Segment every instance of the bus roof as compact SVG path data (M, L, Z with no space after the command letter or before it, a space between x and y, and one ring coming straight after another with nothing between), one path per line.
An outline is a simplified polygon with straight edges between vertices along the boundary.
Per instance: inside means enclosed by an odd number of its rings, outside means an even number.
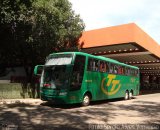
M103 56L97 56L82 52L61 52L57 53L53 53L49 55L60 54L77 54L90 57L97 59L106 61L117 64L124 66L131 67L129 68L140 69L138 67L129 65L118 61L113 59L108 58Z

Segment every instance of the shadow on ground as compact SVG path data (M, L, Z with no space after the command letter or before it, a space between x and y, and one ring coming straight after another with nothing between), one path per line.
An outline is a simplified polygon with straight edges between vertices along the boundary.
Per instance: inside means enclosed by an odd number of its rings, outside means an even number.
M98 106L90 107L92 106L85 107L81 107L77 104L72 106L49 106L45 104L41 105L18 104L16 104L4 105L6 106L0 107L0 122L4 124L10 124L14 123L14 124L18 125L18 129L22 130L27 129L32 129L37 130L46 129L50 130L51 129L66 129L70 130L75 129L73 130L80 129L88 129L89 125L89 122L94 121L98 121L97 117L100 116L103 122L107 122L109 117L112 118L113 115L108 115L110 114L106 111L105 111L103 106L99 107ZM102 109L97 109L100 108Z
M30 130L34 129L35 130L39 130L43 129L47 130L56 129L65 129L72 130L72 129L76 130L81 129L88 129L90 123L95 124L101 124L108 123L109 119L113 119L117 117L118 116L115 112L114 114L114 109L119 109L129 111L136 111L138 112L140 117L147 116L151 117L155 117L155 120L147 120L143 123L150 124L160 124L160 120L159 116L160 112L160 103L133 100L134 105L126 105L115 103L123 100L121 99L115 99L113 100L104 101L96 102L92 102L90 106L86 107L82 107L81 108L79 104L71 105L61 105L61 106L46 104L45 103L40 105L22 104L11 104L1 105L0 108L0 124L13 124L17 125L19 130L26 130L24 129Z
M46 102L42 103L39 105L46 106L53 108L57 108L68 109L72 109L82 107L81 104L66 104L68 105L64 104L54 104L49 102ZM97 101L92 101L90 104L90 106L101 105L103 105L107 103L115 102L125 100L122 98L118 98L116 99L112 99Z

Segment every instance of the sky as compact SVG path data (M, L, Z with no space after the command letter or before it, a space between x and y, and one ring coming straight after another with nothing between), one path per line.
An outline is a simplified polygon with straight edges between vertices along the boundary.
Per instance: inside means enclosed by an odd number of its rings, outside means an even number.
M130 23L134 23L136 24L144 31L149 35L159 44L160 44L160 0L69 0L72 4L72 9L74 10L76 14L80 14L81 20L82 18L84 22L86 27L85 26L85 31L90 30L102 28L113 26Z

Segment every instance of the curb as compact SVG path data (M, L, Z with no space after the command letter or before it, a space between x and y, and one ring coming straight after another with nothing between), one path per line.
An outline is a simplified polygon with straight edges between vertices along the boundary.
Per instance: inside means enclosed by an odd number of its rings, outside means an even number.
M30 104L35 103L36 104L44 102L43 101L39 99L0 99L0 104Z

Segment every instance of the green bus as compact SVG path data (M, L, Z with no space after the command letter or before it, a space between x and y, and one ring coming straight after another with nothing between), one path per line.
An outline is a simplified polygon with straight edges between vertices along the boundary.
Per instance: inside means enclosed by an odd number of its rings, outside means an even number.
M35 66L34 73L37 75L41 75L40 84L40 91L41 99L45 101L53 102L56 104L67 104L80 103L84 106L89 105L91 101L103 100L117 98L131 99L134 96L139 95L139 87L140 83L139 72L139 68L137 67L125 64L112 59L101 56L96 56L89 54L81 52L63 52L61 53L54 53L49 55L46 59L45 65L39 65Z

